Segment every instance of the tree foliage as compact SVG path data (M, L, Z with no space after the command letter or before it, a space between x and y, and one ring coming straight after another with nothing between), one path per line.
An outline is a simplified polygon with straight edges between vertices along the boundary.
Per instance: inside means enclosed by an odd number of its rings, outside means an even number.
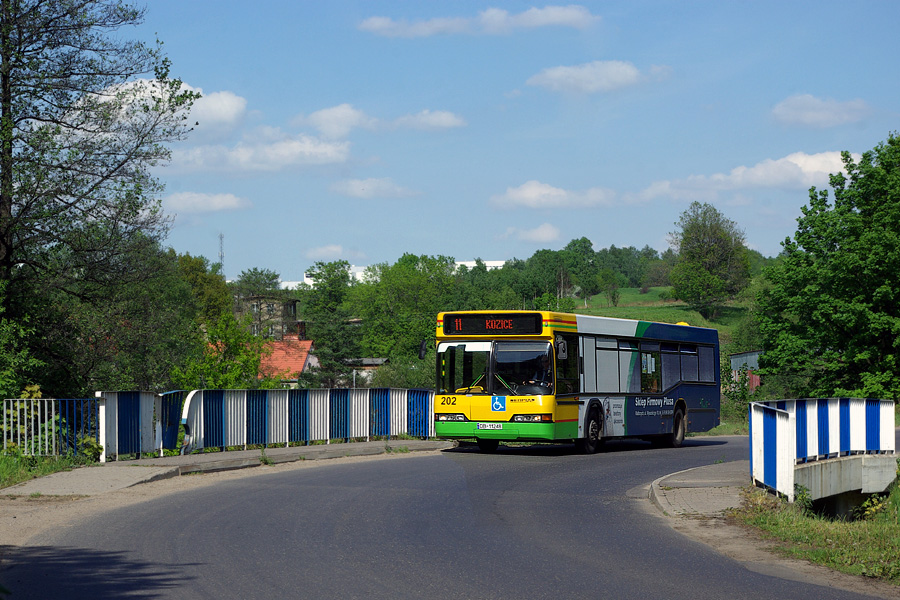
M158 204L162 186L150 171L170 157L166 144L187 134L186 113L196 96L169 75L169 63L157 45L150 46L122 37L126 28L141 23L144 12L119 0L0 0L0 279L7 288L2 300L6 318L17 324L19 347L41 370L22 368L21 375L57 397L88 394L100 389L170 386L169 371L196 341L195 306L160 246L170 223Z
M347 261L317 262L309 272L309 276L316 283L310 288L302 291L301 299L303 316L307 323L307 335L314 341L313 353L319 364L300 374L300 381L307 387L345 387L352 381L353 361L360 358L359 327L352 319L353 315L348 303L350 291L353 282Z
M164 390L171 388L170 370L188 357L201 342L197 313L198 309L192 298L189 284L180 277L174 256L158 247L145 249L132 252L121 258L124 269L144 268L146 280L99 286L90 282L72 283L67 290L35 288L29 292L35 332L31 342L32 351L45 365L41 372L41 386L50 396L61 397L74 394L91 396L95 390L133 389ZM102 290L103 302L92 300Z
M143 12L116 0L0 0L0 278L13 281L28 277L49 278L59 287L87 280L97 282L141 279L144 271L122 269L119 260L141 233L149 245L161 239L168 227L156 195L162 188L149 170L168 159L170 152L164 144L184 137L186 112L196 95L182 90L181 81L169 78L169 64L158 49L118 37L122 28L142 22Z
M194 302L197 306L198 318L201 323L216 323L221 316L232 312L232 299L230 291L224 277L221 272L221 265L217 263L212 264L203 256L194 257L187 253L176 257L179 275L189 284ZM169 250L170 256L174 256L174 251Z
M249 323L237 321L232 314L224 314L215 322L208 324L204 344L198 348L193 356L174 367L172 373L174 385L182 389L251 389L274 387L278 382L270 378L261 376L260 365L266 351L263 339L250 333Z
M242 271L237 280L232 285L238 295L245 297L252 296L258 296L273 295L280 292L280 276L277 272L267 269L260 269L255 267L248 270Z
M22 392L43 365L41 361L32 356L28 343L33 331L26 323L8 319L4 315L3 303L0 301L0 398L19 398ZM6 284L0 280L0 298L4 295Z
M676 223L679 229L670 234L670 244L677 253L678 259L670 274L670 279L676 296L686 302L706 318L712 318L717 306L743 289L749 283L749 260L744 243L744 234L733 221L729 220L711 205L694 201Z
M456 306L454 261L451 257L405 254L393 265L379 264L369 268L367 282L357 288L354 295L354 309L363 322L363 346L370 355L383 357L416 356L422 340L433 338L437 312Z
M809 204L803 207L796 234L784 242L780 263L765 270L772 286L760 292L758 321L765 340L764 372L790 376L788 391L797 397L841 395L867 396L897 399L900 395L900 293L897 283L900 260L900 138L895 133L855 162L849 153L843 152L844 173L831 175L832 200L827 190L810 189Z

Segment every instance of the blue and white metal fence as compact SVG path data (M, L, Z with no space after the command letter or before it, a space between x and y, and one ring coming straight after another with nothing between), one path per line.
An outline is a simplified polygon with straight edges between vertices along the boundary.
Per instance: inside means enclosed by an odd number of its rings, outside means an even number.
M164 449L177 449L178 432L180 411L186 392L177 391L160 394L143 391L119 392L95 392L100 405L99 416L100 445L102 450L100 461L105 462L108 456L115 455L154 453L162 456Z
M785 495L791 501L794 497L794 466L799 463L859 454L895 454L894 402L889 400L850 398L821 398L750 403L750 455L751 471L754 481Z
M433 394L431 390L381 389L264 390L213 390L177 391L160 394L143 391L96 392L96 398L70 400L44 399L4 400L0 429L3 444L0 451L17 451L27 455L58 455L82 453L84 440L91 437L101 445L101 463L113 456L151 454L162 456L164 450L240 447L251 445L272 445L337 440L366 439L406 434L417 437L433 437ZM182 425L186 435L183 447L178 442Z
M83 450L83 441L89 438L98 439L99 417L98 403L96 399L42 399L4 399L0 424L0 433L2 440L0 451L13 451L32 456L51 455L80 454Z
M186 434L185 445L187 449L242 447L249 445L273 445L335 440L366 439L376 436L394 436L404 434L420 437L433 437L433 392L428 390L384 389L295 389L291 390L196 390L189 393L184 404L181 421Z

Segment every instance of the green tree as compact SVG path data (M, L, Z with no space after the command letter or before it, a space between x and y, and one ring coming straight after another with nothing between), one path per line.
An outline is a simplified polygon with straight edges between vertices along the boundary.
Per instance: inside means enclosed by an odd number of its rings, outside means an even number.
M319 364L300 374L300 380L304 386L329 388L349 386L352 380L353 360L360 358L359 325L352 320L349 302L350 290L354 281L349 272L350 265L345 261L317 262L308 273L315 283L312 287L302 291L302 315L307 324L307 335L313 342L313 353Z
M252 389L277 387L277 380L261 376L260 365L266 351L265 342L250 333L248 323L238 322L231 313L221 315L219 319L207 326L205 339L202 345L198 346L192 357L173 368L172 375L175 386L184 389Z
M79 293L106 291L97 286L80 286L80 281L138 281L146 277L140 265L119 260L138 240L134 233L140 232L149 247L165 236L168 225L157 196L163 187L150 171L170 157L168 143L185 137L187 111L197 95L183 90L181 81L169 78L169 63L157 47L121 39L123 28L141 23L145 12L116 0L0 0L0 279L12 282L7 299L21 297L18 282L37 277L58 288L80 287Z
M215 323L222 315L232 312L232 296L221 270L221 265L217 263L210 264L208 260L202 256L194 257L187 253L176 256L179 274L190 286L193 298L198 308L198 317L201 323ZM174 255L174 251L170 249L170 255Z
M354 294L354 311L362 320L364 332L363 343L365 350L374 356L388 358L417 356L422 340L434 339L437 312L457 308L455 262L452 257L405 254L394 265L380 264L369 268L367 282L357 288Z
M280 293L280 276L277 272L267 269L260 269L255 267L248 270L242 271L236 281L232 285L238 294L243 297L274 295Z
M572 240L562 251L568 272L572 274L573 281L578 287L578 294L582 299L586 308L589 299L600 291L598 280L598 270L595 252L591 241L586 236L576 240Z
M619 290L624 280L624 276L609 268L603 268L597 276L598 289L607 297L607 306L617 306L619 300L620 294Z
M85 281L70 284L66 289L34 289L32 310L35 333L30 340L34 356L45 363L37 382L50 397L59 397L92 395L95 390L138 389L161 391L172 388L170 373L173 367L189 357L201 342L197 312L189 284L181 278L173 254L156 247L146 248L142 245L119 258L123 269L144 268L146 281L101 282ZM101 303L92 300L100 294L104 299Z
M900 258L900 138L894 133L855 163L848 152L842 154L845 174L831 175L832 203L827 190L810 189L809 204L803 207L795 236L784 241L780 262L765 271L772 285L760 293L758 319L765 343L763 388L768 387L775 374L788 383L788 391L793 397L847 395L897 399L900 395L900 288L897 284Z
M436 352L432 346L427 353L425 358L420 360L417 356L411 356L395 357L383 366L379 367L370 383L371 387L406 388L434 388L435 382L435 370Z
M33 334L33 330L25 323L8 319L3 315L4 309L0 301L0 398L19 398L22 391L33 380L43 363L32 356L28 344L28 338ZM0 281L0 297L4 296L5 282Z
M645 274L645 278L641 284L652 287L670 286L670 273L677 261L677 256L673 250L669 248L662 253L656 260L648 259Z
M545 249L536 251L525 263L525 274L530 285L531 298L536 299L546 294L550 294L558 298L564 298L570 295L572 288L572 278L565 261L565 257L561 252Z
M735 222L731 221L711 205L693 202L676 223L680 230L670 234L670 244L678 255L678 260L669 275L676 297L682 299L708 319L713 317L719 305L726 299L740 292L749 283L749 261L744 243L744 235Z

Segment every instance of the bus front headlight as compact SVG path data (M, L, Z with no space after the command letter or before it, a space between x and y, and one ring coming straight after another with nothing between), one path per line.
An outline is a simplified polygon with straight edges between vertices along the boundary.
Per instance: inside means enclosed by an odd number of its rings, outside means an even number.
M462 422L467 420L464 414L436 414L435 417L437 421L446 422Z
M546 422L552 422L552 414L532 414L530 415L515 415L513 418L513 422L525 423Z

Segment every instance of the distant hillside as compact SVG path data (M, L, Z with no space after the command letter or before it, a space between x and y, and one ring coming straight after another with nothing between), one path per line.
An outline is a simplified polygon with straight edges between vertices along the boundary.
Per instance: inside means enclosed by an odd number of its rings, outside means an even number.
M645 293L641 293L639 288L622 288L617 306L610 306L604 293L593 296L586 307L581 302L575 309L577 313L601 316L670 323L686 322L694 326L714 328L719 331L721 344L727 345L730 340L733 329L746 313L746 307L735 303L724 306L715 320L709 321L705 319L697 312L688 308L685 302L665 299L671 294L671 287L653 287Z

